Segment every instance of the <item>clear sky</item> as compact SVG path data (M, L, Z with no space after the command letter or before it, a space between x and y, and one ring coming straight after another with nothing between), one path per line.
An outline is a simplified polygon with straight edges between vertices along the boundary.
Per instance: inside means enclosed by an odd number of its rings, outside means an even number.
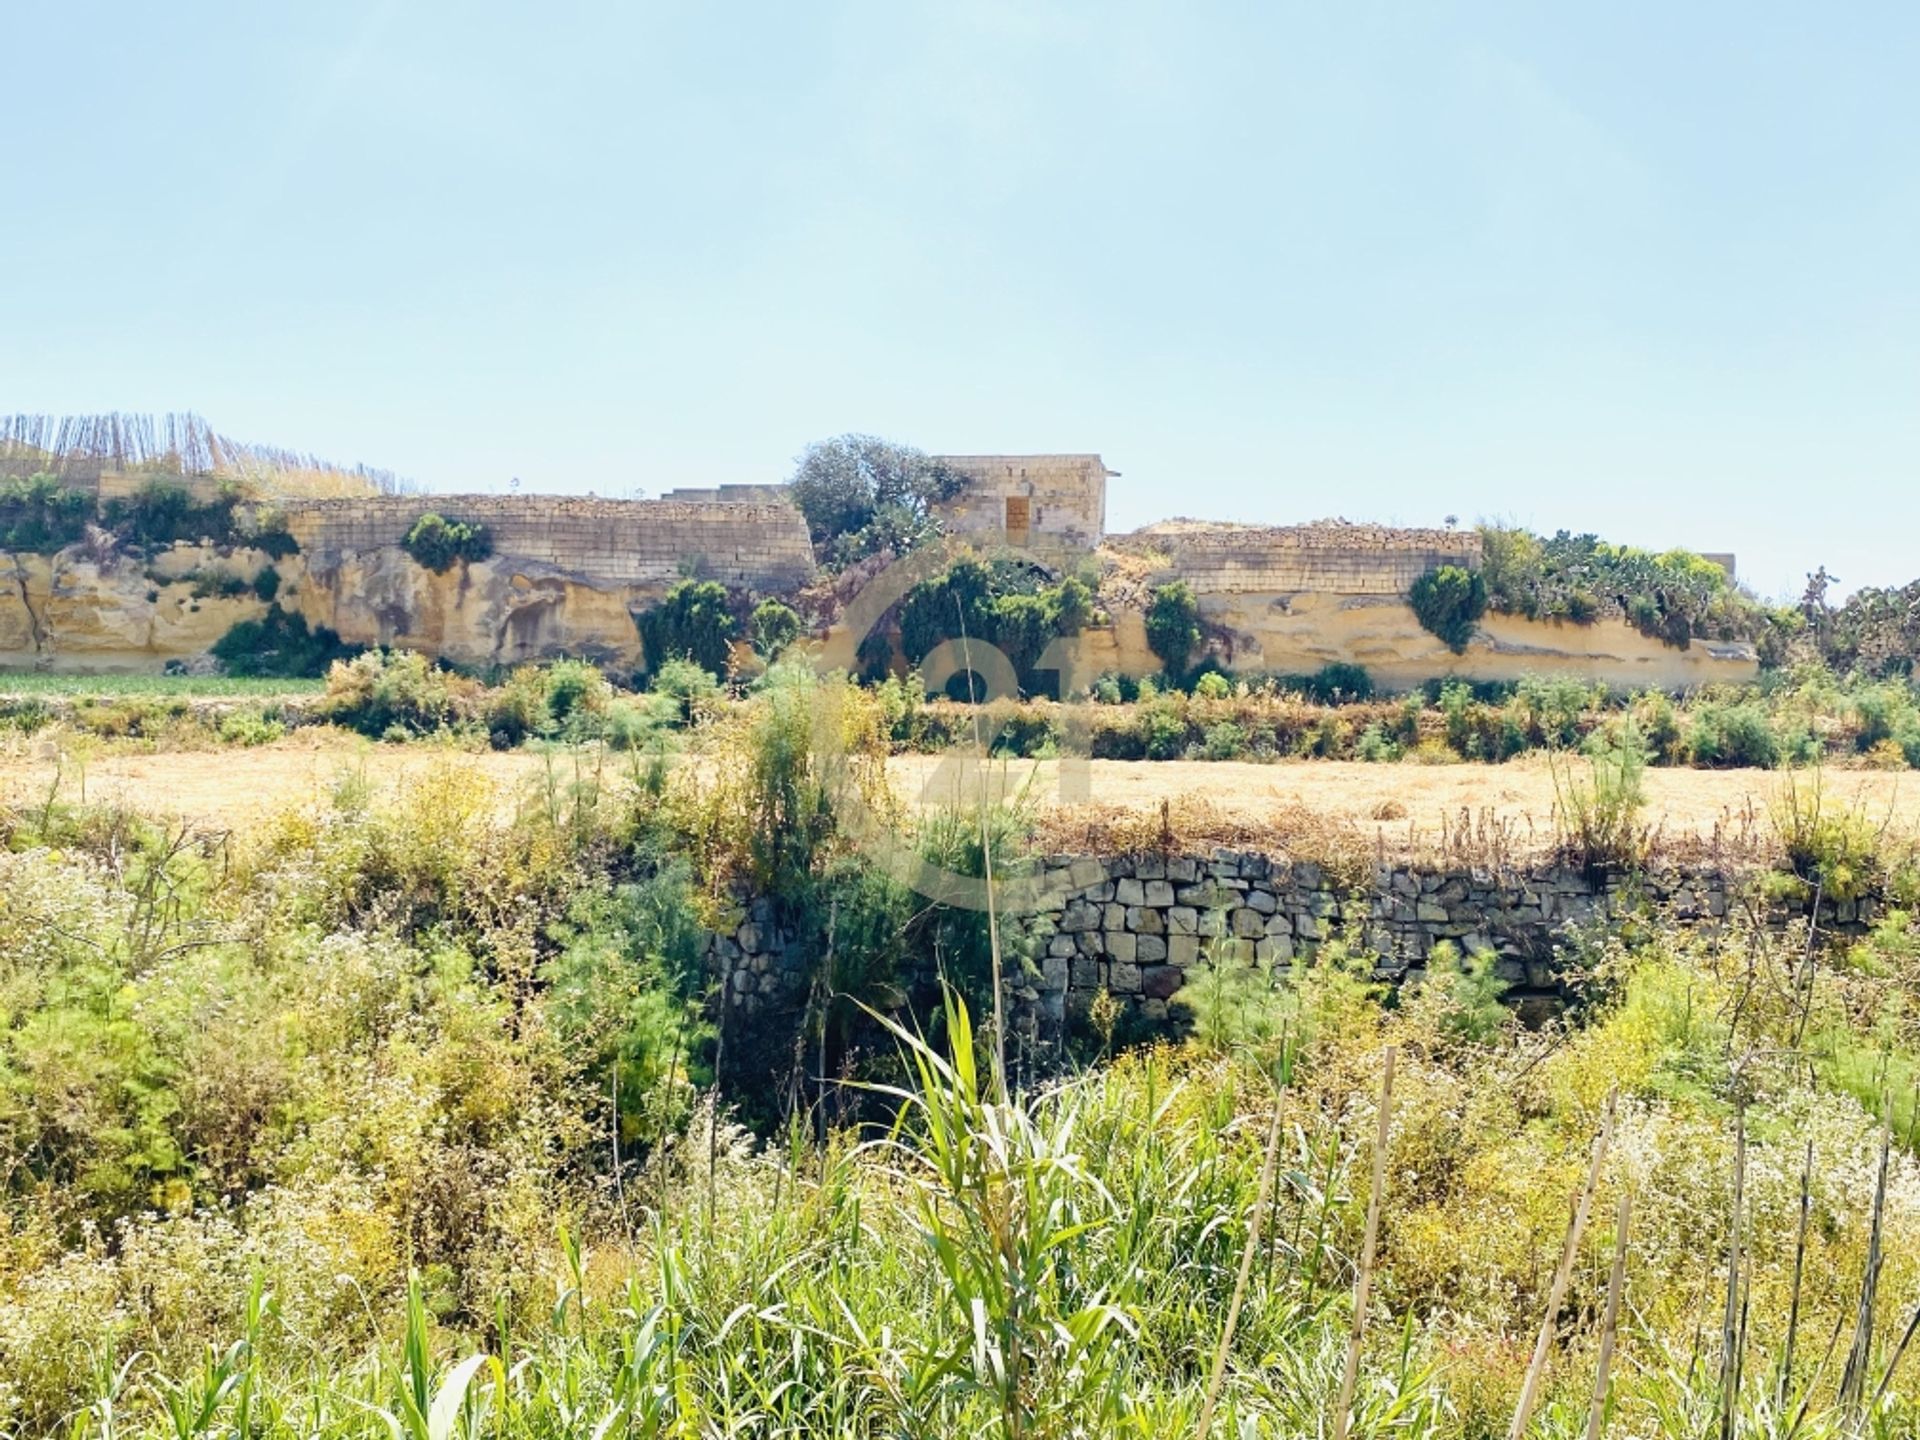
M1851 588L1920 574L1920 5L1678 4L840 3L509 4L339 0L309 5L7 0L0 22L7 80L0 108L0 410L199 409L228 434L397 469L433 488L641 489L783 478L808 440L856 428L944 451L1100 450L1112 467L1115 529L1174 514L1284 522L1330 516L1418 523L1497 516L1658 546L1732 549L1763 592L1790 592L1823 561Z

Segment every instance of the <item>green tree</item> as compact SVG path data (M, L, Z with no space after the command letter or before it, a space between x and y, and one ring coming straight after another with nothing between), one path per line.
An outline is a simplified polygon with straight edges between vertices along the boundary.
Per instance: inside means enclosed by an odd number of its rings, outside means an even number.
M738 628L725 587L716 581L682 580L669 590L661 604L639 616L638 622L649 668L656 670L673 658L686 658L718 677L726 673L731 644Z
M1197 600L1190 586L1183 580L1154 588L1145 618L1147 643L1171 676L1184 673L1202 641Z
M825 563L838 567L886 548L900 554L939 531L934 507L960 493L965 477L919 450L868 435L847 434L812 444L800 457L790 483L791 498L806 519L814 545Z

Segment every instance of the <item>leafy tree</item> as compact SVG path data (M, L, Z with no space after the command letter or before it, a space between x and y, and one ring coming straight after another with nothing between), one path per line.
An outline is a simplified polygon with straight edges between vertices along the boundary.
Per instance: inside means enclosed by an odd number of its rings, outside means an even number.
M941 642L966 640L1000 649L1012 664L1023 690L1035 690L1035 668L1049 643L1056 637L1078 634L1092 614L1092 596L1086 585L1073 576L1049 586L1042 571L1013 561L988 562L969 555L955 562L944 575L920 583L903 600L899 623L903 650L910 665L919 665Z
M1184 673L1202 640L1197 599L1185 580L1154 588L1145 617L1146 636L1150 647L1171 676Z
M958 494L966 477L916 449L867 435L847 434L813 444L802 454L790 483L792 500L806 518L814 545L825 563L838 567L885 549L900 554L940 531L934 507Z
M798 638L802 627L798 614L782 601L770 598L760 602L753 612L749 624L749 636L755 652L764 659L770 660L782 652Z
M680 581L670 589L661 604L637 617L649 667L657 670L672 658L686 658L718 677L726 673L731 644L738 628L725 587L717 582L688 579Z
M1480 573L1459 566L1443 565L1418 577L1409 591L1409 602L1422 626L1439 638L1455 653L1463 652L1473 636L1475 626L1487 608L1487 586Z

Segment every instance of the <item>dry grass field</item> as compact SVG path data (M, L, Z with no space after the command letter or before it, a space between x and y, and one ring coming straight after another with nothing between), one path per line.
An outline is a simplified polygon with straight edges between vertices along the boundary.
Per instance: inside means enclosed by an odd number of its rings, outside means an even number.
M428 744L382 745L316 729L256 748L98 754L87 760L29 744L0 755L0 797L15 805L41 800L56 786L62 800L111 801L220 826L242 826L272 811L323 800L344 776L361 776L374 791L390 790L450 762L482 771L508 801L553 773L569 781L577 765L595 764L590 754L468 751ZM1309 760L1277 763L1094 761L1087 768L1085 796L1095 811L1156 814L1167 804L1178 813L1204 809L1232 828L1256 831L1273 818L1305 811L1399 841L1486 816L1498 817L1521 846L1552 837L1555 802L1554 774L1542 757L1527 757L1507 764L1428 766ZM1780 771L1656 769L1646 775L1646 823L1674 838L1732 835L1767 824L1768 808L1787 781ZM1874 819L1908 830L1920 828L1920 775L1832 770L1822 778L1829 803L1861 807ZM903 796L918 806L978 797L982 776L942 756L906 756L892 762ZM1059 763L1016 760L991 764L985 777L997 792L1024 792L1043 810L1063 807ZM1065 805L1078 809L1079 799L1070 789ZM603 763L624 768L622 756Z

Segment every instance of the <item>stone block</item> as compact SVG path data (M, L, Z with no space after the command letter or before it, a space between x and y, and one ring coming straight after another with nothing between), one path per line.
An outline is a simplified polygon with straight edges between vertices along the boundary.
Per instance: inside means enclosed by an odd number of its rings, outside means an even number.
M1167 916L1167 929L1170 934L1195 935L1199 933L1199 912L1191 907L1176 906L1169 910Z
M1110 930L1104 933L1104 947L1107 954L1116 961L1133 962L1136 958L1138 937L1122 930Z
M1124 905L1136 907L1145 904L1145 891L1143 882L1134 878L1124 878L1116 881L1115 896L1116 901Z
M1165 919L1161 911L1142 907L1130 907L1126 912L1127 928L1141 934L1162 934L1165 929Z
M1071 984L1074 989L1098 990L1102 982L1101 967L1100 962L1089 957L1072 960L1070 967Z
M1109 969L1109 988L1117 994L1138 994L1141 987L1141 970L1137 964L1131 963L1115 962Z
M1171 965L1155 965L1144 968L1141 977L1141 989L1143 994L1151 999L1166 1000L1172 998L1184 983L1184 972Z
M1105 868L1100 860L1090 857L1081 857L1071 860L1069 867L1070 883L1075 890L1085 890L1100 884L1107 879Z
M1160 936L1138 936L1135 955L1138 960L1143 963L1163 961L1168 955L1168 940Z
M1158 908L1171 907L1175 902L1174 887L1166 880L1149 880L1144 884L1145 904Z
M1257 912L1248 906L1232 911L1231 918L1232 934L1237 937L1249 939L1265 936L1265 919Z
M1198 937L1191 935L1175 935L1167 938L1167 959L1172 965L1180 967L1190 966L1198 961L1200 952Z

